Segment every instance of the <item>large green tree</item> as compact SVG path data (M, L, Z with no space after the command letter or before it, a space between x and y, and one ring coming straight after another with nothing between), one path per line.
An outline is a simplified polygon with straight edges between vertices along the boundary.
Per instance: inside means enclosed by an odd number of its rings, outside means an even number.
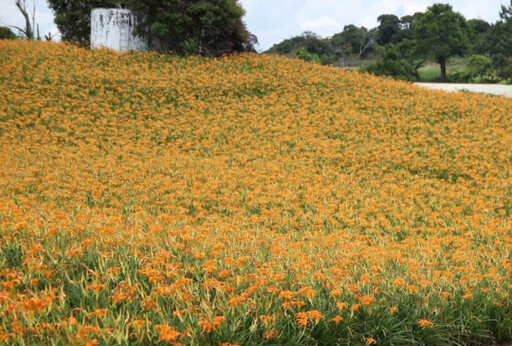
M62 40L73 42L85 47L89 46L91 28L90 23L91 10L94 8L111 8L126 7L126 0L47 0L49 6L54 12L55 16L54 20L62 36Z
M220 56L236 51L253 50L252 45L254 38L247 30L242 18L245 12L237 0L156 0L152 1L142 0L128 0L129 7L135 14L138 20L137 31L139 35L145 38L153 49L165 51L172 51L179 54L198 54L210 56Z
M449 58L455 55L463 55L469 45L467 24L465 19L459 12L454 12L451 6L447 4L435 4L427 8L426 12L420 15L414 23L414 33L416 44L417 52L426 57L433 57L440 66L441 72L441 80L446 81L446 64Z

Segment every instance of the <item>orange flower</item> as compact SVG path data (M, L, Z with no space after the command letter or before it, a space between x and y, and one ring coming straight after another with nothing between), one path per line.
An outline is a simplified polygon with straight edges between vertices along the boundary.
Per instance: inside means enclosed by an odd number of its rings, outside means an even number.
M339 324L342 320L343 322L343 317L342 317L338 315L337 315L330 320L336 324Z
M215 329L217 327L225 320L225 317L223 316L217 316L215 317L214 318L212 323Z
M86 343L85 345L88 346L92 346L100 344L99 340L95 338L87 342Z
M284 291L279 294L279 297L288 300L293 299L293 298L296 294L296 293L289 291Z
M377 340L373 338L369 337L365 338L365 340L367 345L377 344Z
M300 312L296 314L296 320L298 324L304 327L306 327L308 324L308 314L305 312Z
M198 323L198 326L202 328L203 333L208 333L214 330L214 328L213 324L208 321L204 320L200 320Z
M322 319L324 319L323 315L317 310L311 310L307 312L308 318L317 322Z
M181 334L181 333L174 330L171 326L165 325L156 325L155 328L160 331L159 332L159 340L169 342L175 342L177 339Z
M91 284L86 287L87 290L92 290L97 294L101 291L106 289L106 285L102 284Z
M349 304L345 302L341 302L337 303L337 305L338 309L342 310L349 306Z
M357 298L361 303L361 304L365 305L369 305L373 303L376 299L375 297L365 296L358 296Z
M425 319L420 319L419 318L418 323L420 326L421 327L431 327L435 325L430 321Z
M389 307L388 309L392 314L399 311L398 307L394 306Z
M340 296L342 294L342 290L338 289L334 289L336 290L332 290L330 293L330 296L335 297Z
M266 340L270 340L275 338L278 334L279 333L275 330L272 330L268 331L264 333L264 337Z
M359 304L353 304L351 307L351 311L354 312L358 310L359 310L359 309L361 305Z
M275 321L275 317L265 315L261 315L260 317L260 321L261 320L265 323L274 323Z

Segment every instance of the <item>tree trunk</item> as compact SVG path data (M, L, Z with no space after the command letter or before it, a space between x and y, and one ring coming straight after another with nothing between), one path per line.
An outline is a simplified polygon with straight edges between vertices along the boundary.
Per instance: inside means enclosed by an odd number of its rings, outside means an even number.
M444 82L446 81L446 58L442 57L441 56L438 60L440 65L441 73L441 81Z
M34 35L31 24L30 17L26 9L26 7L25 0L22 5L21 0L16 0L15 4L18 8L24 17L26 22L25 27L25 35L29 41L34 39Z

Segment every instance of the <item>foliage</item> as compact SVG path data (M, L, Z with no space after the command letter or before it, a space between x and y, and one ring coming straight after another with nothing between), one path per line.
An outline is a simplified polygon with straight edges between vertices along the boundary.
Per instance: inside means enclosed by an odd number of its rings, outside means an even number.
M467 34L467 24L465 18L459 13L453 11L451 5L445 4L435 4L427 8L427 11L419 16L414 25L414 30L417 52L422 55L428 57L433 57L436 62L440 64L441 74L441 80L446 80L446 62L452 56L457 55L462 56L467 49L469 44Z
M481 19L471 19L467 21L461 14L453 12L451 5L437 4L428 9L426 13L419 12L399 18L392 14L383 14L377 18L379 25L373 29L360 28L354 25L346 25L343 31L327 38L323 38L314 33L309 32L285 40L269 49L266 53L286 55L292 57L297 55L297 51L303 47L308 54L317 54L322 64L330 64L338 66L350 66L362 58L372 61L361 69L379 75L388 75L402 79L416 79L414 70L423 64L433 60L439 63L442 78L432 77L427 80L446 80L462 82L496 82L511 78L510 58L512 53L512 1L510 6L501 6L500 19L497 23L491 24ZM485 74L475 73L473 66L458 68L447 75L446 66L449 58L457 55L466 58L473 56L488 56L492 62L492 68L488 69Z
M62 40L72 42L84 47L88 47L90 42L91 24L91 10L95 8L117 8L126 6L126 0L47 0L49 6L53 11L55 16L54 21L58 28L61 34Z
M241 19L245 12L237 0L205 0L193 1L171 0L162 0L150 2L142 0L129 0L129 7L135 14L138 19L137 32L149 42L152 48L162 51L171 51L182 55L193 54L199 54L209 56L221 56L229 53L254 50L253 44L250 40L250 35Z
M377 28L377 37L376 42L380 45L384 45L392 43L398 43L397 38L398 35L401 30L400 19L396 15L390 14L383 14L378 17L377 20L379 22L379 26Z
M344 66L351 61L359 60L367 56L372 50L375 44L376 30L368 30L364 27L359 27L352 25L346 25L342 32L336 34L329 38L324 39L312 32L304 32L302 35L293 37L271 47L266 53L292 56L296 56L299 49L303 48L309 54L317 55L322 64L331 64L338 65L342 61L341 65Z
M501 53L494 55L492 59L493 65L497 72L500 77L505 80L512 80L512 58L511 56L507 56L504 54Z
M11 29L7 27L0 27L0 39L16 39L17 37Z
M473 76L484 75L490 72L491 68L492 68L491 59L486 56L482 55L474 55L468 58L468 67L471 72L472 77Z
M375 62L365 65L361 70L362 72L366 72L374 74L378 76L390 76L396 79L413 81L418 80L419 76L417 70L419 66L414 64L412 60L403 56L398 46L394 45L388 45L380 49L380 59Z
M304 47L307 52L321 56L331 53L330 48L329 41L321 38L320 36L310 31L306 31L300 35L285 40L280 43L273 46L266 53L275 54L279 54L286 55L290 53L296 53L299 48Z
M318 55L313 53L309 53L304 47L300 47L297 51L296 56L297 58L310 62L315 62L320 63L321 61Z
M331 39L331 44L334 48L335 53L342 56L345 60L349 60L354 55L359 59L363 58L371 51L375 44L376 30L369 30L364 27L358 27L354 25L346 25L341 33L333 35Z
M512 0L508 7L503 5L501 7L500 16L500 20L492 26L487 37L488 44L487 45L491 54L493 62L493 66L501 77L505 79L509 79L512 78Z
M484 55L489 53L489 37L492 26L484 20L478 19L471 19L467 21L468 27L468 37L471 44L470 50L473 54L480 55Z
M109 345L181 343L186 345L255 344L304 345L366 344L391 345L479 345L506 344L512 342L512 276L512 192L510 144L512 140L512 99L460 93L453 94L421 89L406 83L270 55L236 54L222 60L141 53L118 54L108 50L84 50L65 43L16 41L0 41L0 224L0 341L9 345Z

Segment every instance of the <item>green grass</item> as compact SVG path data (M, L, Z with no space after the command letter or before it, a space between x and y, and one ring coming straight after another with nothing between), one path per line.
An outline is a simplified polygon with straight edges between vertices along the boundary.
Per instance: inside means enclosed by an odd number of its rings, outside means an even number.
M433 62L428 62L425 66L421 67L418 71L420 79L420 82L441 82L441 77L440 64ZM447 82L454 82L457 80L457 76L464 72L466 68L467 63L467 59L463 58L453 58L448 61L447 66Z

